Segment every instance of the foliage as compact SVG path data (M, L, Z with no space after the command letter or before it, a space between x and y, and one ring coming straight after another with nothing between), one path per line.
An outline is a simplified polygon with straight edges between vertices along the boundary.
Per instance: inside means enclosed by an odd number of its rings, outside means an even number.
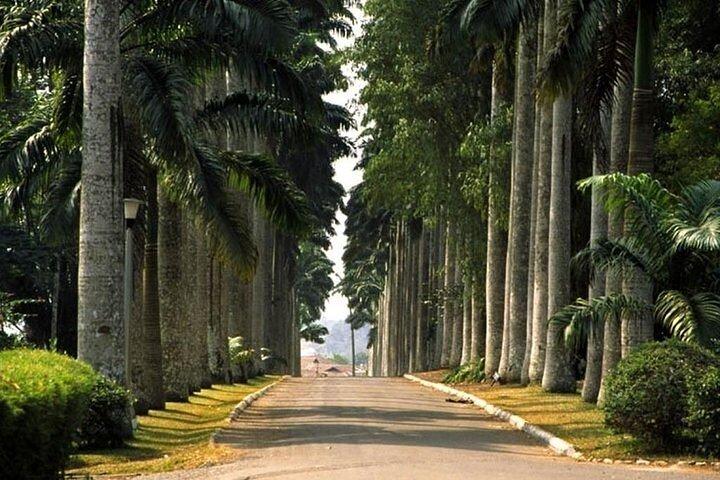
M241 383L247 383L249 375L255 365L257 358L255 350L246 345L242 336L228 337L229 351L229 357L232 364L238 367L240 374L240 379Z
M350 360L348 358L341 354L337 353L333 353L331 357L330 358L331 362L338 364L345 365L350 364Z
M0 352L0 459L0 477L17 479L44 478L54 478L64 466L71 449L74 435L81 423L90 401L93 389L97 382L97 374L87 365L60 354L41 350L18 349Z
M103 377L99 377L92 390L87 411L78 431L77 441L80 448L110 448L122 446L125 440L132 438L133 434L132 423L133 412L132 407L132 397L129 391L115 382Z
M655 449L670 450L688 447L692 440L688 433L686 421L690 415L696 421L702 417L705 397L701 393L695 397L695 415L690 413L689 402L694 385L702 382L701 378L709 367L720 368L720 359L703 348L675 340L660 343L648 343L635 349L617 365L606 381L606 398L604 408L607 425L620 432L631 434Z
M620 295L599 298L589 302L581 299L558 312L549 321L559 322L568 327L566 338L577 336L571 331L593 323L619 318L623 312L636 314L645 309L653 308L655 318L668 335L709 347L713 346L720 337L720 181L702 181L675 194L647 175L632 177L620 173L589 178L580 183L582 190L596 185L606 191L606 205L609 211L625 212L625 233L617 240L601 240L581 251L575 258L576 265L589 268L592 275L608 272L615 274L636 275L635 268L655 284L654 305L643 305L636 299Z
M296 303L298 311L298 318L301 336L304 340L321 344L325 341L323 337L328 334L327 328L318 323L321 317L324 306L331 293L334 286L333 275L333 263L328 257L324 249L315 243L307 241L300 244L295 282Z
M485 364L484 359L480 359L477 361L464 364L459 366L448 372L443 379L442 382L448 384L473 383L478 383L485 380L485 372L484 374Z
M659 137L657 147L660 160L660 174L664 176L669 184L676 188L707 178L720 178L720 139L717 134L720 129L720 83L709 87L707 91L695 92L688 101L687 110L679 113L672 118L668 131Z
M697 446L699 453L706 455L718 455L720 451L720 395L720 367L716 365L710 365L696 377L691 378L690 389L688 399L688 412L685 422L688 434Z

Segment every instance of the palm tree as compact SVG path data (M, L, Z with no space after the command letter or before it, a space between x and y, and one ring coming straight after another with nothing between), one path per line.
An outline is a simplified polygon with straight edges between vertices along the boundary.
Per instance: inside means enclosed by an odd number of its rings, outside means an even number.
M124 235L122 157L120 131L123 117L121 103L120 4L112 0L93 0L86 3L85 16L83 93L83 159L81 176L83 185L80 207L80 231L78 287L78 357L87 362L103 374L123 383L127 381L127 356L123 315L123 279L122 274Z
M527 294L528 260L530 240L530 211L527 207L531 202L532 163L534 144L534 100L533 96L534 76L534 65L536 58L536 26L532 23L521 26L518 36L518 43L515 103L515 136L516 148L512 166L512 182L508 256L509 274L506 285L508 289L508 345L506 369L500 373L505 380L511 382L520 382L525 354L527 327Z
M273 220L295 222L304 209L298 191L280 190L292 185L282 176L269 181L268 175L280 173L261 157L242 156L236 153L219 154L198 138L203 130L256 128L262 118L263 126L277 132L289 125L298 123L298 117L287 110L287 99L299 99L303 96L301 82L286 65L269 56L272 49L284 45L293 32L293 26L282 7L282 2L271 2L255 9L237 4L214 4L204 9L196 9L193 1L134 6L126 10L121 37L124 90L138 93L123 99L130 127L124 133L133 151L125 155L144 157L159 170L171 200L187 207L190 213L203 218L210 229L212 247L225 259L231 258L237 268L246 275L255 265L254 247L247 231L230 208L225 183L248 190L255 200L266 207ZM78 28L69 13L60 19L50 15L33 16L20 13L17 18L4 18L17 29L9 31L1 56L31 65L64 70L54 92L58 99L50 132L55 136L64 135L81 124L74 107L79 92L77 51ZM191 84L196 72L208 68L208 64L195 62L200 51L221 63L227 63L231 58L242 63L245 73L259 81L259 86L273 94L282 92L282 98L243 92L188 110ZM65 175L62 186L78 184L71 175ZM24 48L22 41L33 42L32 48ZM62 8L50 8L51 12L67 12ZM213 21L203 21L198 11ZM279 208L282 199L292 201ZM39 9L48 6L39 4L30 7ZM32 35L17 35L18 30ZM126 128L127 124L120 123L117 128ZM27 23L32 17L41 20ZM167 28L168 35L160 34Z
M588 331L588 340L585 377L582 392L582 397L586 402L595 403L599 393L602 374L604 331L604 326L601 322L597 327ZM608 225L608 216L604 209L601 189L593 187L591 197L591 221L590 244L595 243L607 237ZM606 173L606 166L608 162L606 156L606 149L602 148L609 143L610 132L609 115L605 111L603 118L604 135L602 144L595 147L593 154L593 175L597 176ZM606 295L606 279L604 275L596 275L591 281L588 292L588 300Z
M627 276L638 270L658 287L650 304L625 293L596 298L589 302L581 299L563 309L550 321L567 332L566 336L572 340L597 322L618 322L620 317L635 318L651 315L667 335L710 347L720 336L720 294L717 277L720 246L720 181L705 181L683 189L679 195L671 193L646 174L631 176L617 173L591 178L581 183L581 188L601 187L608 195L607 206L610 212L624 211L626 228L622 238L599 241L577 255L578 264L590 266L592 275L601 272L621 272Z
M147 173L147 187L148 191L146 207L146 237L144 250L143 275L143 323L144 351L143 388L148 409L164 409L165 403L161 335L159 284L158 237L158 195L157 172L153 171Z

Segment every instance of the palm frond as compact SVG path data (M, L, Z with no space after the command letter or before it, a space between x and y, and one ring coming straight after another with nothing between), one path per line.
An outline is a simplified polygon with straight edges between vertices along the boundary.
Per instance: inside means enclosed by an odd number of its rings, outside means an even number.
M229 185L247 193L264 210L271 221L282 228L297 234L307 233L312 221L305 195L297 188L288 175L286 171L264 155L243 154L239 152L224 152L221 157L229 172Z
M576 254L572 261L572 266L582 272L588 272L592 278L599 274L607 272L617 275L632 275L637 269L657 281L663 272L656 270L652 260L648 258L648 253L638 250L639 245L635 242L629 243L623 238L612 240L605 238L596 241Z
M621 316L638 317L653 307L623 294L613 294L613 295L594 298L590 300L580 298L573 303L564 307L549 319L549 322L563 327L559 331L563 334L567 347L574 350L583 340L591 329L599 329L599 325L609 321L616 322L620 321Z
M536 17L542 2L537 0L469 0L460 18L461 27L467 32L484 42L493 43L502 40L506 35L513 36L511 32L516 31L522 22L527 22Z
M681 196L681 201L669 221L669 228L679 250L694 250L704 252L720 252L720 181L708 180L683 189Z
M191 212L207 232L211 241L211 248L245 280L249 281L254 273L258 258L258 252L253 239L252 230L247 219L242 213L242 209L238 199L228 188L227 172L218 152L208 146L195 142L192 146L192 164L167 161L159 157L154 159L162 175L163 184L172 199Z
M202 35L214 36L231 30L236 42L248 45L269 47L279 49L287 47L295 34L296 28L292 10L285 0L179 0L175 1L160 1L124 26L120 36L124 38L130 35L147 36L151 37L159 32L175 29L180 25L194 25Z
M46 209L40 221L40 229L44 236L53 242L60 244L74 238L77 233L79 210L82 155L79 148L67 154L63 155L61 163L55 174L45 199Z
M225 99L208 101L203 108L195 113L194 121L198 128L208 132L223 130L236 134L252 133L257 134L281 134L296 135L304 124L294 112L287 110L272 97L264 94L257 94L246 92L235 92L230 94Z
M684 341L698 343L709 348L715 341L720 340L720 295L708 292L704 292L691 296L676 290L669 290L660 294L657 300L655 310L655 316L658 322L668 329L672 335Z

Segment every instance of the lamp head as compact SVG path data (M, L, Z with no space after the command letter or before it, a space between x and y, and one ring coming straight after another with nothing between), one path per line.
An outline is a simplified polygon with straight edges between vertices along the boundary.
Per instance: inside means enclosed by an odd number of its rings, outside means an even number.
M144 203L140 200L132 198L125 198L124 201L124 215L126 222L127 228L131 228L133 224L137 217L140 206Z

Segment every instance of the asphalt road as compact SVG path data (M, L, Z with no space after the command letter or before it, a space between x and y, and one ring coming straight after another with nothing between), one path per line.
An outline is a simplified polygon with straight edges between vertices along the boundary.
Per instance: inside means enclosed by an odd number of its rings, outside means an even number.
M717 474L690 470L582 463L556 456L529 437L486 415L474 406L445 402L446 396L401 379L345 378L288 379L244 412L241 419L222 432L218 440L244 450L242 460L227 465L150 477L168 480L203 479L229 480L244 479L302 479L323 480L416 479L569 480L616 479L621 480L720 479Z

